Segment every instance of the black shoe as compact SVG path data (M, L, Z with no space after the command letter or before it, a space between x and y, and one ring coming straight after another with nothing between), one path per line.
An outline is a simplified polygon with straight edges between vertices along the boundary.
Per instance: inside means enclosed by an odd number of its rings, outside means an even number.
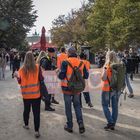
M45 111L55 111L55 109L51 107L47 107L46 106Z
M79 126L79 133L81 134L85 132L85 128L83 123L80 123Z
M60 103L54 99L51 101L51 103L58 104Z
M88 105L91 109L93 106L91 102L89 102Z
M115 130L115 125L113 124L106 124L108 125L103 128L107 131L108 130Z
M130 98L133 98L134 96L134 94L131 94L127 96Z
M66 124L64 127L64 130L70 133L73 133L73 129L72 128L68 128L68 126Z

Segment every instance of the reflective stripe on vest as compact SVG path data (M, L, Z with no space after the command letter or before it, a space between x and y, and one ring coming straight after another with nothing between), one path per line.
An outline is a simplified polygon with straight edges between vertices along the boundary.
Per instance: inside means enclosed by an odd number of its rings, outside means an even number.
M21 91L22 95L24 99L36 99L40 97L40 87L38 75L39 75L39 67L40 66L36 65L36 72L34 73L29 73L27 78L24 73L23 69L22 67L19 71L19 75L21 79L21 85L20 83Z
M22 92L22 94L35 94L40 93L40 90L33 92Z
M67 61L72 64L73 68L74 66L78 67L81 61L77 58L73 57L71 57L66 60ZM68 79L68 81L71 77L73 71L71 67L68 65L66 75ZM61 81L61 86L67 87L67 84L68 82L66 78ZM83 76L83 72L84 64L80 67L80 70Z
M32 84L23 86L19 86L23 89L24 88L28 88L32 87L39 86L39 83L35 84Z

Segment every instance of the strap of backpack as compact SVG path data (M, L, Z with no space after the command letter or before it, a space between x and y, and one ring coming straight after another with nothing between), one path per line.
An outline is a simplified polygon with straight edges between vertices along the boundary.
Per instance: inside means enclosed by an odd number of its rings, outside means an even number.
M73 71L74 69L74 68L70 62L68 61L66 61L68 65L72 68ZM83 63L82 60L77 68L78 70L82 65ZM67 77L66 75L66 79L69 83L69 81Z
M111 101L110 103L111 97L111 96L110 93L111 94L109 90L109 107L111 106ZM110 87L110 81L108 75L107 78L107 79Z
M82 65L83 63L82 60L77 68L78 68L79 70Z
M74 69L74 68L70 62L68 61L66 61L69 66L73 69Z

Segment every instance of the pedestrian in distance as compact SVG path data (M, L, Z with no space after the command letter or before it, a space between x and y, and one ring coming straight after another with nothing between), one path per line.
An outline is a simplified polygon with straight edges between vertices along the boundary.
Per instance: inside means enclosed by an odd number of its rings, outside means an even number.
M40 137L39 129L40 127L40 107L41 99L40 90L39 81L44 79L43 78L42 75L40 71L39 65L35 63L34 57L31 51L28 51L26 54L23 65L19 70L17 74L17 72L14 73L14 77L16 77L20 86L23 99L24 109L23 115L24 125L23 127L26 129L29 129L29 116L31 108L32 107L33 114L34 118L34 124L35 136L36 138Z
M86 103L86 105L87 103L89 107L93 107L92 103L91 102L90 95L89 91L82 91L84 92L80 93L80 103L82 108L82 93L83 93ZM88 71L89 71L90 67L90 63L87 59L87 58L86 54L82 53L80 54L80 58L83 63ZM87 81L86 80L86 82L87 82Z
M63 46L61 49L61 53L57 56L57 68L59 68L60 70L62 62L68 58L68 55L66 54L66 50Z

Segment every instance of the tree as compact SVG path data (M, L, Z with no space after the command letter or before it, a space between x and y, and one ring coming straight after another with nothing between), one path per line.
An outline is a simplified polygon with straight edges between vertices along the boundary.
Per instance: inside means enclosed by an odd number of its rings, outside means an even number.
M117 48L127 48L129 45L134 44L139 44L140 42L140 7L140 2L137 1L139 0L122 0L124 1L119 0L118 4L115 7L113 11L113 16L112 20L110 24L111 25L108 29L108 33L110 34L110 41L111 39L113 43L114 41L114 46Z
M37 11L33 9L34 5L32 0L9 0L0 0L0 18L1 20L4 19L4 21L8 22L8 27L3 30L0 30L0 36L3 36L0 38L0 42L4 41L8 47L13 48L21 46L25 40L26 34L30 29L33 25L34 27L34 22L35 22L37 17L36 13Z

